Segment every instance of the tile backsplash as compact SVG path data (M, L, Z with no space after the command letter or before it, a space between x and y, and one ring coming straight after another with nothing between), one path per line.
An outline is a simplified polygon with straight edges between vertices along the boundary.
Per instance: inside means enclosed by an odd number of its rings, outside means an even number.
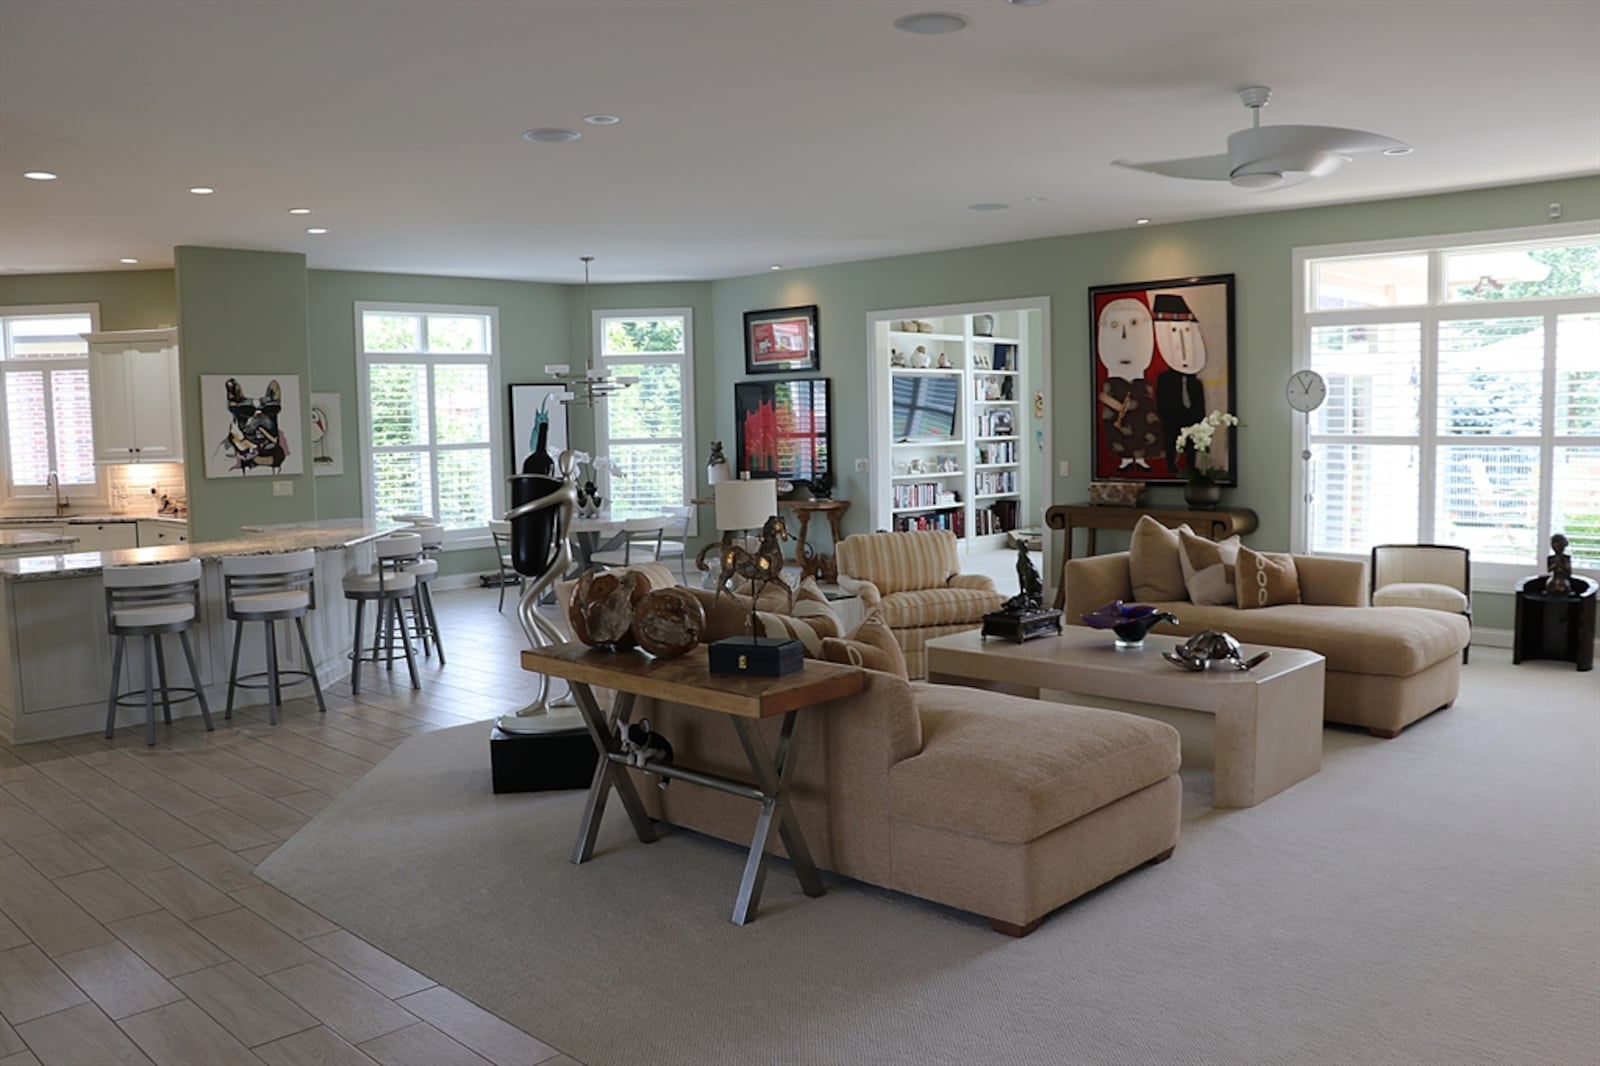
M187 501L183 465L175 463L112 464L101 469L109 472L109 488L112 509L115 513L140 515L171 514L187 514ZM163 511L163 497L167 508Z

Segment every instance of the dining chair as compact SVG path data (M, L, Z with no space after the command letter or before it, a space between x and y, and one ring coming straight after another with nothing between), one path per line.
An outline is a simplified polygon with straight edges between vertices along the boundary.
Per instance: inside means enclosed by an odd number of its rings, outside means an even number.
M504 595L507 585L521 585L521 574L516 571L511 554L511 522L501 520L490 520L488 524L497 558L499 587L500 591L497 611L503 613Z
M667 519L658 516L627 520L622 527L623 538L620 547L595 552L590 555L590 562L606 566L627 566L638 561L652 561L658 559Z
M678 507L670 507L665 510L671 516L665 527L664 539L660 541L657 547L657 561L664 561L676 556L679 562L680 579L683 584L688 584L686 569L688 528L693 509L692 504Z

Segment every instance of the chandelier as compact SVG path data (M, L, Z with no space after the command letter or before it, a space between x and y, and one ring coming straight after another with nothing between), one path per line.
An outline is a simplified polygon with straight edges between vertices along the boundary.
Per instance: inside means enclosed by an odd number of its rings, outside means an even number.
M555 378L566 392L560 401L565 405L581 404L592 409L602 400L637 383L638 377L625 376L611 377L594 366L592 326L592 297L590 287L590 265L594 256L582 256L586 302L586 319L590 324L587 330L589 340L582 372L574 375L569 364L545 365L545 373Z

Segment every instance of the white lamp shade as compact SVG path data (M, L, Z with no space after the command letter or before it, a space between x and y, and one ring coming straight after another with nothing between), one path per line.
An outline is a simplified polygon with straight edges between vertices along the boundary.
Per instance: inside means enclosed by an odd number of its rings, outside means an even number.
M715 497L715 520L717 529L722 532L757 529L777 512L776 481L772 479L726 481L713 485Z

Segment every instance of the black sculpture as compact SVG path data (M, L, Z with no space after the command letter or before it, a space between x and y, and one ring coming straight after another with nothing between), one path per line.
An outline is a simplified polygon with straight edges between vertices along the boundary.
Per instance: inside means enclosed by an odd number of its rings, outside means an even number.
M1006 601L1001 608L1006 613L1017 614L1039 610L1043 604L1043 584L1041 576L1032 563L1025 540L1018 540L1018 556L1016 566L1019 582L1019 593Z
M1572 571L1571 558L1566 552L1569 541L1563 534L1558 533L1551 536L1552 554L1547 557L1547 577L1544 587L1545 595L1567 595L1573 592L1571 580Z

